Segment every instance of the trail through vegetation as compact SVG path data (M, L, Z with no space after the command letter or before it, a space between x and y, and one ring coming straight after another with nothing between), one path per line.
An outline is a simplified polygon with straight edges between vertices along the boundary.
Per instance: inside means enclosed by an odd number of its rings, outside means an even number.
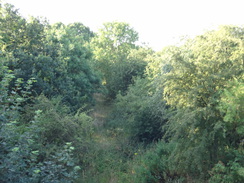
M100 93L95 93L94 96L95 101L95 105L92 111L91 115L94 120L94 124L97 129L98 130L102 130L104 125L106 122L108 117L112 110L112 103L108 101L108 100L105 95L104 95Z
M95 33L79 22L66 25L62 23L49 24L46 19L31 17L27 19L20 15L16 7L0 2L0 182L7 183L129 183L235 183L244 182L244 44L244 26L224 25L191 39L185 39L181 44L168 46L157 52L146 45L138 45L139 34L126 22L107 22Z
M98 182L115 183L123 181L119 179L119 174L128 172L126 170L127 165L126 164L127 159L126 151L131 148L129 144L125 144L123 140L124 137L120 136L114 131L107 127L107 123L109 120L110 115L113 109L113 102L104 95L100 93L95 93L94 96L96 103L90 115L93 119L94 127L94 132L92 136L94 141L93 143L94 147L90 155L91 159L88 167L83 170L81 177L77 182L84 182L91 183Z

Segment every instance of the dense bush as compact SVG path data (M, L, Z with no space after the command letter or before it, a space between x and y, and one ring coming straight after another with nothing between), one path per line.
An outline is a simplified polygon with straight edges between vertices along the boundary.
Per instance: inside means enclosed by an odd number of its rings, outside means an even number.
M109 23L104 23L103 28L99 30L97 34L92 41L92 45L95 61L95 67L100 72L103 79L103 83L106 87L108 92L109 97L114 99L119 92L123 95L125 94L129 85L133 83L133 77L138 76L142 76L145 68L147 64L148 55L153 53L152 49L136 46L136 42L138 39L138 33L128 24L124 22L107 22Z
M84 148L83 138L88 140L92 132L91 119L84 113L78 113L73 117L68 113L67 108L61 104L60 100L56 99L54 101L50 101L42 95L38 100L40 100L30 108L28 112L29 115L26 115L27 111L23 111L24 107L20 104L29 98L27 97L32 93L28 91L31 87L33 82L30 79L27 84L21 82L23 80L17 79L15 83L15 88L9 91L9 87L12 80L14 80L14 75L7 72L7 68L2 67L1 69L5 72L2 76L1 81L1 101L0 142L1 146L0 155L0 182L72 182L80 169L79 162L80 164L85 156L77 156L77 151L75 147ZM25 86L23 89L20 85L20 83ZM23 121L26 119L32 119L28 121Z
M150 48L137 46L138 34L129 24L121 22L106 23L96 35L87 27L80 23L68 24L58 23L51 25L44 19L36 18L24 19L13 6L8 4L2 5L0 1L0 148L0 182L42 182L46 183L53 182L134 182L164 182L168 183L187 182L233 183L244 182L244 125L244 70L243 65L244 51L243 46L244 28L235 26L222 26L217 30L209 31L204 34L188 40L179 46L170 46L156 53ZM104 96L97 93L95 99L100 103L92 110L94 92L103 91ZM101 77L103 86L99 85Z
M133 182L140 183L148 183L169 182L167 183L174 182L183 182L184 179L178 176L172 168L171 170L171 165L169 160L169 156L176 145L172 143L166 143L162 141L160 141L155 145L151 148L147 149L147 151L141 155L137 155L135 159L135 163L133 166L132 165L134 174L133 175Z
M62 95L63 102L70 107L72 111L76 111L86 103L92 103L92 95L100 87L100 81L98 77L91 66L90 62L92 62L92 52L89 47L89 42L93 34L90 30L81 23L77 23L66 25L59 23L50 26L47 21L33 17L28 20L20 16L17 10L12 5L6 4L0 9L0 19L1 23L0 28L0 47L2 60L5 66L12 70L17 78L23 78L23 81L27 81L30 78L34 78L38 81L32 86L32 95L35 96L42 94L49 98L56 96Z
M237 160L228 162L226 166L222 161L221 163L221 161L214 165L214 166L210 172L211 177L209 181L211 183L236 183L243 182L244 180L244 169L242 165L243 164L243 160L237 158L235 159ZM243 155L241 158L243 159Z
M135 84L130 86L126 95L125 96L119 95L115 101L115 107L113 112L113 116L111 118L110 124L116 128L116 126L123 129L130 139L139 142L143 142L147 144L151 142L156 141L161 138L162 138L164 133L162 128L163 124L165 124L167 120L166 111L166 107L165 103L161 99L162 95L149 83L148 79L144 78L138 78L135 80Z
M208 171L216 164L220 161L223 162L227 159L228 149L238 149L243 138L243 107L239 104L243 102L243 78L243 28L232 26L224 26L215 31L210 31L201 36L196 37L194 40L190 40L184 45L180 47L168 47L163 54L167 55L162 62L170 66L170 70L162 75L164 90L164 97L168 104L175 110L168 123L169 127L168 131L173 135L172 141L178 142L177 146L170 157L172 164L176 165L178 172L184 175L198 176L206 180L209 176Z

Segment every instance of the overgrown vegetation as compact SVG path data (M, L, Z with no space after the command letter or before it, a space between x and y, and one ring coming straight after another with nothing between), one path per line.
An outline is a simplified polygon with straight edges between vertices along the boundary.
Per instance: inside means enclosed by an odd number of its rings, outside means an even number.
M0 143L0 182L12 183L17 182L29 183L42 182L90 182L167 183L185 182L234 183L244 182L244 76L244 28L235 26L223 26L191 39L186 40L181 46L169 46L157 53L150 48L136 45L138 34L129 24L122 22L105 23L96 34L80 22L67 25L60 23L50 25L47 20L32 17L28 20L22 17L12 5L0 3Z

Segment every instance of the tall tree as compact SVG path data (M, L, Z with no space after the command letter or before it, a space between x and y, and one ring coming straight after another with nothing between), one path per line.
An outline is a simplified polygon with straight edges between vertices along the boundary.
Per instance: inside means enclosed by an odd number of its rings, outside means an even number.
M138 34L129 24L122 22L112 22L110 23L105 23L102 29L100 29L97 35L93 40L93 46L95 58L97 60L96 64L98 69L100 70L102 74L104 79L104 83L105 83L111 97L115 97L115 95L121 90L123 93L126 89L126 86L124 84L125 81L123 79L127 73L125 68L127 63L127 57L131 50L136 48L136 44L135 44L138 39Z
M82 23L77 23L66 25L59 23L52 26L51 29L47 31L48 36L47 45L52 45L54 49L58 47L58 51L56 56L54 59L60 64L59 71L63 72L56 80L54 84L58 86L60 90L59 91L65 99L65 101L69 103L73 106L77 106L81 105L85 101L91 101L93 92L99 88L100 81L98 77L95 73L91 65L92 59L92 53L88 45L89 42L93 33L86 27Z
M34 93L38 95L42 93L49 98L53 96L63 95L64 101L75 109L79 108L86 102L90 102L92 98L92 94L96 89L99 84L99 80L91 67L90 63L92 59L92 53L89 47L88 43L93 35L91 31L81 23L76 23L65 26L64 24L60 23L50 26L46 20L41 20L37 18L31 18L27 20L20 16L17 10L11 5L7 4L1 8L0 17L1 24L0 27L0 45L2 53L1 55L4 59L5 65L9 67L13 71L17 78L23 78L25 82L30 78L36 78L37 81L34 85L33 89Z
M170 128L178 144L171 160L176 162L182 172L189 172L207 175L207 170L220 160L224 160L229 147L234 147L231 141L235 139L235 144L239 144L244 135L237 134L236 126L225 122L223 115L219 109L219 102L221 97L221 93L227 88L229 84L235 80L243 84L243 75L244 65L243 61L244 55L243 43L244 28L229 26L225 26L216 31L211 31L188 42L182 47L172 47L167 50L168 57L165 60L168 71L163 74L164 84L164 93L167 103L173 107L175 115L170 119ZM233 138L235 136L238 138Z

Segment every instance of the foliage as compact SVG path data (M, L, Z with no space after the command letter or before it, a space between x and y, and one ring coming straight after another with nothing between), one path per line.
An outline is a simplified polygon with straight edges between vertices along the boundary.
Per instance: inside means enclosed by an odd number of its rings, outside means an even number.
M143 56L152 50L146 49L133 50L137 48L136 47L135 43L138 39L138 34L129 24L122 22L113 22L109 23L105 23L102 29L100 29L96 37L93 39L92 44L96 61L96 66L98 70L102 73L103 77L103 82L106 86L108 90L109 97L115 98L116 94L120 91L124 94L127 89L128 85L132 83L133 76L140 75L143 71L146 64Z
M150 149L149 149L143 154L136 158L137 162L134 166L134 178L134 182L146 183L169 182L177 179L178 181L179 182L184 182L175 175L173 171L170 170L170 162L168 158L171 152L174 148L174 144L168 144L163 142L159 142L156 146Z
M27 94L31 93L27 91L31 88L33 82L29 80L24 89L19 84L23 81L19 79L16 80L15 89L8 93L10 83L14 78L13 74L7 72L2 76L1 83L1 102L0 141L1 146L0 157L0 181L3 182L48 182L52 181L57 182L71 182L80 168L75 165L76 160L74 158L72 152L75 148L71 146L71 143L67 143L63 148L58 148L51 152L48 156L44 154L48 147L44 145L42 140L41 135L46 129L42 126L39 126L39 119L41 111L37 110L33 119L26 125L21 124L19 120L20 118L22 108L20 104L26 100ZM18 93L24 94L21 97ZM4 67L3 70L8 71Z
M225 141L229 144L228 145L233 147L238 148L241 143L241 141L244 137L244 129L243 125L244 121L244 110L243 106L244 98L244 86L243 82L240 82L244 79L240 79L240 81L239 80L235 80L227 84L226 88L222 94L220 100L218 108L220 111L223 117L225 128L225 134L223 134L227 137L229 141Z
M209 182L213 183L224 182L244 182L244 157L243 148L244 130L243 125L244 121L244 76L243 72L244 44L244 28L235 26L220 26L217 30L209 31L192 39L187 40L180 46L169 46L156 53L151 48L137 46L138 34L129 24L122 22L105 23L96 34L81 23L64 24L60 23L50 25L46 19L30 17L29 19L22 17L14 6L0 3L0 169L0 182L114 182ZM92 113L93 96L106 87L110 107L98 118L104 121L94 121ZM107 119L107 110L111 110L111 116Z
M224 136L226 136L226 142L231 149L226 150L226 157L220 161L216 164L214 166L210 172L211 177L209 181L215 183L220 182L244 182L244 174L243 172L244 168L244 164L243 160L244 156L243 147L243 140L244 136L243 126L244 118L243 114L244 112L242 103L244 102L243 83L237 81L236 79L228 84L221 96L219 107L219 109L222 113L225 126L224 127Z
M80 168L79 166L75 166L76 161L72 154L73 148L71 145L70 147L66 146L62 149L56 149L56 152L44 158L42 154L43 148L45 148L38 143L38 130L37 126L33 125L28 128L34 128L35 130L25 132L20 134L18 127L14 126L16 124L9 124L8 126L2 127L1 131L4 136L2 143L4 149L2 149L4 156L1 152L1 176L0 180L4 182L40 182L38 181L47 182L53 181L56 182L71 182L77 175L77 173ZM8 143L8 146L4 145ZM12 145L11 147L10 142Z
M162 125L166 123L167 119L166 114L166 107L163 101L161 100L162 96L150 83L148 79L144 78L138 78L135 80L135 84L130 86L126 95L124 96L118 95L116 100L112 118L111 122L110 122L112 126L122 128L126 134L128 134L129 138L139 142L149 143L153 141L157 141L159 139L163 137L163 132Z
M231 161L226 164L228 165L226 165L222 162L221 161L216 164L212 169L210 172L211 177L209 181L211 183L227 183L231 182L236 183L243 182L244 180L244 167L240 165L239 161L237 160L233 161ZM242 157L243 159L243 156Z
M90 63L88 63L92 61L92 54L87 42L90 38L92 34L87 27L80 23L69 24L68 27L61 23L53 25L48 31L47 45L52 45L51 49L58 47L59 49L55 58L59 66L57 69L59 74L55 76L55 80L53 81L53 85L57 87L54 91L59 95L63 95L63 101L70 105L73 108L77 110L86 102L92 102L92 96L95 91L99 88L100 84L100 80L96 75L93 70Z
M78 138L82 137L86 138L90 137L93 132L92 122L91 124L92 119L83 112L78 111L75 115L70 114L70 109L66 106L62 104L60 97L56 98L52 98L51 100L47 99L45 96L41 95L36 100L35 104L32 105L32 107L26 107L29 115L27 116L22 115L22 121L32 118L33 111L39 110L42 112L39 116L39 123L36 125L40 128L45 128L40 135L43 143L48 144L65 144L65 142L74 142Z
M81 23L76 23L65 26L64 24L60 23L50 26L47 21L36 18L31 18L27 20L20 16L17 10L16 11L12 5L7 4L1 9L0 44L3 60L6 66L13 71L17 78L22 78L26 81L30 78L35 78L37 81L32 88L33 92L33 95L39 95L42 93L49 98L60 95L64 96L62 101L71 106L73 111L78 110L84 103L92 101L92 94L96 91L100 84L100 80L94 72L91 66L92 55L88 43L93 35L91 31Z
M170 127L168 132L174 135L173 140L179 142L171 157L172 162L175 162L177 168L181 173L185 174L190 172L194 175L199 175L206 176L210 166L211 167L224 157L226 153L225 148L236 147L235 143L240 143L243 136L237 133L236 129L241 130L241 127L238 127L240 123L241 116L236 116L235 111L228 111L223 101L231 99L229 97L225 98L222 94L229 84L237 80L239 83L238 91L242 85L243 81L243 29L236 27L221 27L216 31L211 31L188 42L182 47L171 47L166 51L169 55L165 61L166 66L170 66L168 71L163 74L164 86L164 95L167 103L176 109L170 119L169 124ZM236 91L237 99L232 101L237 103L232 107L237 107L242 101L242 93ZM226 120L233 115L237 117L232 123L226 123ZM241 108L238 108L238 115L242 115ZM219 103L222 95L222 105Z

